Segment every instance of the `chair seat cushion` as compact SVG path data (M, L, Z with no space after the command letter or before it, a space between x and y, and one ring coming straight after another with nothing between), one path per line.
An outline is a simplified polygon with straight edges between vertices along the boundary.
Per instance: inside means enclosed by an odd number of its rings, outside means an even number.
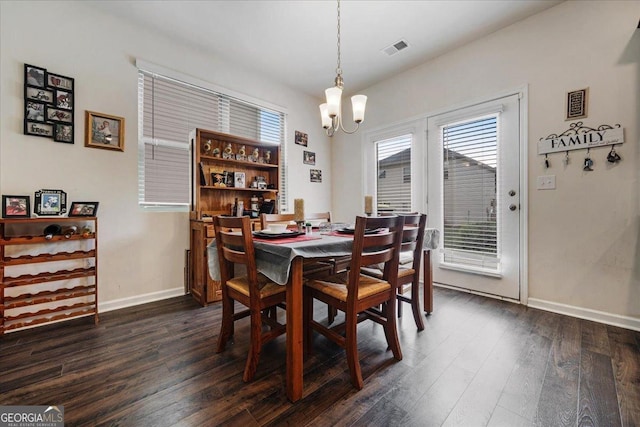
M325 278L309 280L306 285L335 298L346 303L347 297L347 285L349 278L350 271L346 271ZM391 285L387 282L374 277L368 276L363 274L359 274L358 299L363 299L369 296L389 290Z
M362 273L376 278L381 279L383 272L376 267L362 267L361 270ZM402 278L414 275L415 271L413 268L407 268L401 266L398 270L398 278Z
M282 293L286 292L286 287L273 282L268 278L262 274L258 273L258 286L260 290L260 299L265 298L282 292ZM249 282L247 276L240 276L229 280L225 283L231 288L249 297Z

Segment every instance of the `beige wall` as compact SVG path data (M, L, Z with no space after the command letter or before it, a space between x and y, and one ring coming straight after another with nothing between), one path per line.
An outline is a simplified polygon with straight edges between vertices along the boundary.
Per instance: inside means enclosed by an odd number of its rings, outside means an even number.
M188 213L146 213L137 205L137 71L134 59L139 58L285 108L288 112L287 144L289 160L289 199L307 196L313 187L313 199L307 198L305 206L311 211L325 211L330 209L331 178L329 172L330 146L318 124L316 100L262 77L259 70L250 70L234 66L230 61L198 51L104 14L81 2L0 1L0 193L30 195L39 189L63 189L71 200L99 200L99 301L102 307L112 308L182 293L184 252L188 245ZM61 144L49 139L23 135L23 63L44 67L53 72L75 78L75 145ZM84 148L84 110L94 111L126 117L125 153ZM294 129L309 133L309 150L316 152L317 168L323 169L323 183L310 185L308 166L302 164L302 147L293 144Z
M640 152L638 148L640 108L640 30L636 30L640 8L640 1L568 1L363 91L369 98L363 131L353 136L341 135L333 140L333 196L335 216L350 217L361 212L363 164L346 159L363 159L362 140L367 131L475 101L489 99L496 95L528 85L529 224L528 263L529 298L559 306L564 304L586 310L594 310L625 317L640 326L639 191ZM584 121L585 125L595 127L604 124L621 124L625 130L625 144L617 150L624 160L614 167L605 162L607 148L592 150L595 172L583 173L581 165L585 151L571 152L572 164L566 169L561 165L562 154L551 155L552 168L546 171L536 149L537 139L567 129L569 123L564 120L564 98L566 91L590 87L589 116ZM540 191L535 188L536 176L556 174L557 191Z

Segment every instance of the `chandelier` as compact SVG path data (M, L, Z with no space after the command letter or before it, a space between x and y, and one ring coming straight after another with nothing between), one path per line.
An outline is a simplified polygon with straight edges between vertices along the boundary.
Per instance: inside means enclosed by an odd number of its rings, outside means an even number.
M342 75L341 63L340 0L337 0L337 66L336 71L335 86L325 90L326 98L326 103L319 105L322 121L322 126L325 130L328 136L332 137L339 128L344 132L348 134L353 134L358 130L360 123L364 120L364 116L367 96L363 95L355 95L351 97L353 116L353 120L356 124L355 130L347 131L344 127L342 121L341 95L344 87Z

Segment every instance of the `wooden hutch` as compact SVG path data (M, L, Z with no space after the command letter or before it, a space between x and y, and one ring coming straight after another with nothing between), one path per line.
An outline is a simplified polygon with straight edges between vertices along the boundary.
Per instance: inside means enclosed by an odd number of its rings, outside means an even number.
M214 234L212 216L222 214L231 215L236 201L244 206L244 214L252 216L255 222L259 224L258 215L260 207L272 204L275 213L278 203L280 144L268 143L199 128L190 133L192 160L191 171L192 187L190 221L189 289L192 295L202 306L221 299L220 283L211 279L208 272L207 245L212 241Z

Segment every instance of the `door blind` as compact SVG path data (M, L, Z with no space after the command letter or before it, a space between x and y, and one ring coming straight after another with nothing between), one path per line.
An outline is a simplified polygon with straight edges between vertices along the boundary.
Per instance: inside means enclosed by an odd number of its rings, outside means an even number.
M497 136L498 117L494 115L442 126L443 156L443 220L444 262L473 268L497 270L499 266L497 226L498 217L496 208L497 160Z
M281 205L286 202L285 163L285 113L272 110L217 92L153 73L140 70L138 86L139 98L139 204L146 206L155 206L188 205L190 179L189 132L195 128L201 128L227 133L260 141L277 143L281 145L281 162L280 193Z
M408 134L384 140L376 141L377 175L377 213L409 212L412 208L411 195L411 153L412 135Z

